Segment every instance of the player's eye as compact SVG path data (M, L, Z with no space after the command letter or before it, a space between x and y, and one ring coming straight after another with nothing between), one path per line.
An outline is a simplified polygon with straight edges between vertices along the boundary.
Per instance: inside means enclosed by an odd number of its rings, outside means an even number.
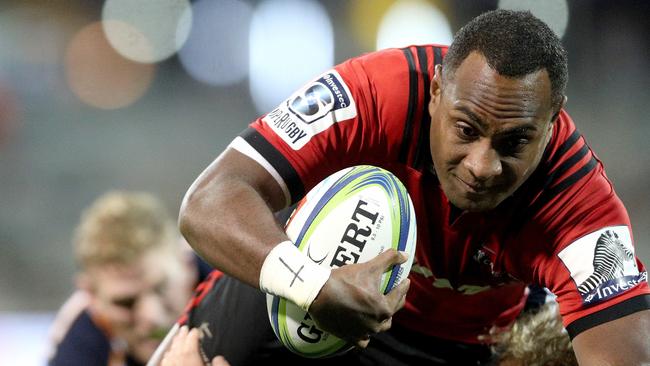
M501 154L506 155L515 155L523 151L526 145L530 144L530 139L526 137L522 136L513 136L506 139L501 143L500 150Z
M163 295L165 292L167 288L167 281L163 281L155 286L153 290L157 295Z
M455 125L457 132L458 136L464 139L472 139L478 136L478 131L467 123L459 121Z
M112 303L117 306L128 310L132 309L135 305L138 299L134 297L131 297L127 298L113 299Z

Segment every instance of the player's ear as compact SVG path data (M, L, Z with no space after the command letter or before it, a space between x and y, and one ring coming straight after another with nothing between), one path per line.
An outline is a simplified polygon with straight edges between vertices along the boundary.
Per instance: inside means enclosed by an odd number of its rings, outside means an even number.
M434 75L431 81L430 86L430 100L428 108L432 116L437 106L439 105L442 93L442 86L443 78L442 65L436 65L434 69Z
M440 98L439 97L441 93L442 81L442 64L437 64L439 65L435 65L434 72L434 76L430 84L430 94L432 102L436 97Z
M559 116L560 111L565 107L567 102L568 98L565 94L562 98L562 99L557 107L556 111L553 116L551 120L552 123L556 121Z

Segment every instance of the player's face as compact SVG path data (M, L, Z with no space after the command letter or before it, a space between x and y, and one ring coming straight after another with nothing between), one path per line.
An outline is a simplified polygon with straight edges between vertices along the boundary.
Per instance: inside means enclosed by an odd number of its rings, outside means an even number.
M483 211L493 209L515 191L530 175L535 169L551 136L553 115L556 110L552 107L550 82L546 70L541 70L517 79L501 76L489 66L481 54L473 52L457 68L455 75L447 79L441 76L442 70L438 66L431 88L431 102L428 108L432 118L430 133L430 149L437 176L448 200L460 209L471 211Z
M178 272L184 270L167 254L151 253L129 265L108 265L92 269L93 293L91 310L94 316L102 321L116 337L125 341L130 355L142 362L146 362L150 357L182 311L184 304L190 296L192 286L186 281L181 284L177 283L179 276L187 278L188 274Z

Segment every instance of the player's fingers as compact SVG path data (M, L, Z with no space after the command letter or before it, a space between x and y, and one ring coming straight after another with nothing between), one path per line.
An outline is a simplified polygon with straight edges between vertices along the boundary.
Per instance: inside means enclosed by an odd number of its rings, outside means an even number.
M368 346L370 339L370 338L367 334L365 337L359 340L355 343L355 346L358 348L364 349Z
M378 329L377 328L377 333L384 332L390 329L392 325L392 317L389 317L380 323Z
M211 366L230 366L230 365L226 359L222 356L216 356L212 361Z
M176 351L174 351L170 349L170 350L166 351L161 361L161 366L176 366L178 365Z
M170 350L174 351L175 350L181 349L183 345L185 337L187 336L188 331L188 327L185 325L180 328L180 329L178 333L174 336Z
M408 253L404 252L401 252L391 248L381 253L377 256L368 262L374 270L378 271L383 272L388 268L394 265L398 264L402 264L408 260Z
M173 365L169 359L169 352L171 351L166 351L162 358L160 365L163 366L173 366Z
M183 347L185 351L190 353L191 354L197 353L198 355L199 349L199 344L200 332L198 328L193 328L188 333L186 338L185 338Z
M407 278L402 281L386 295L386 299L390 308L393 310L393 313L397 311L403 307L405 303L406 295L410 286L410 280Z

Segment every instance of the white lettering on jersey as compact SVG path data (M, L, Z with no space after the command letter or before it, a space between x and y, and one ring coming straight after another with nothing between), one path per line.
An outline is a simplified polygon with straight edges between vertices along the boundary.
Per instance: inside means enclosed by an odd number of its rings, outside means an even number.
M610 226L598 230L580 238L569 245L558 254L560 258L569 270L572 277L585 304L594 304L615 296L635 286L642 281L647 281L647 272L640 273L637 266L629 228L625 226Z
M295 150L299 150L314 136L330 127L336 122L346 121L357 116L356 105L349 89L338 72L334 70L330 70L322 75L299 90L273 110L262 118L285 142Z
M421 275L427 278L433 278L432 286L436 288L445 288L457 291L465 295L473 295L490 289L490 286L485 286L469 285L465 284L461 285L457 288L454 288L449 280L444 278L438 278L434 277L433 272L427 267L419 265L417 262L413 262L411 269L411 273L416 273Z

